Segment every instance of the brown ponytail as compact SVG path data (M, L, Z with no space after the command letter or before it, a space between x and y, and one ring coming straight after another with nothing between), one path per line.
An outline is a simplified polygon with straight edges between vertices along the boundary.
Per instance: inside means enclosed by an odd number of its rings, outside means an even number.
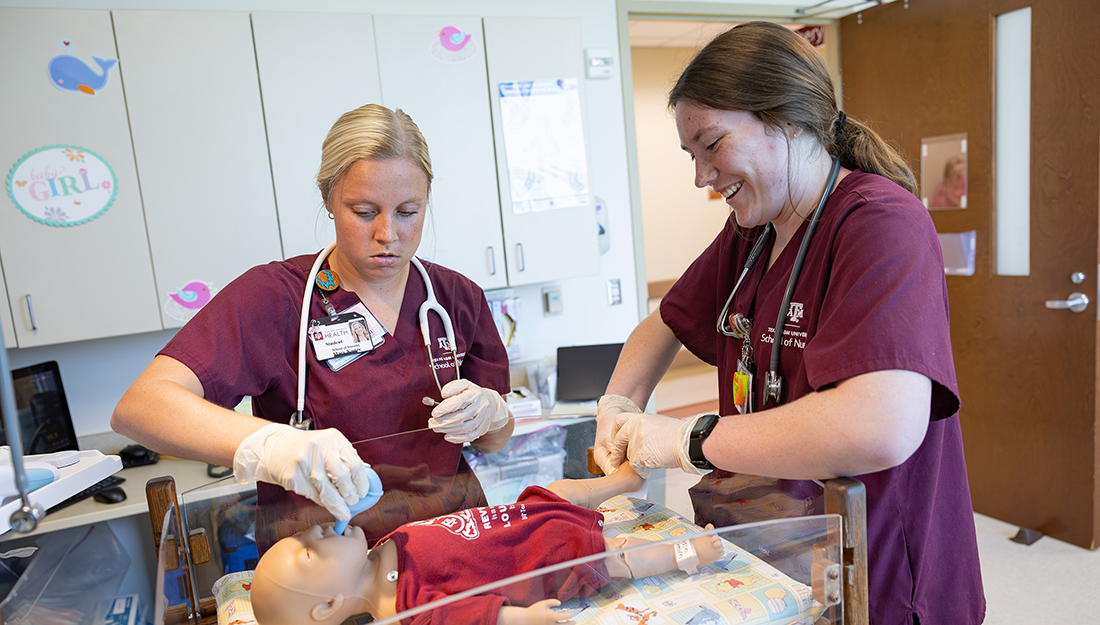
M866 124L843 116L837 105L831 77L823 60L803 38L785 27L769 22L749 22L735 27L717 36L694 56L670 92L667 105L673 109L680 100L689 100L715 109L750 111L765 124L778 129L786 121L812 134L828 152L837 156L843 166L885 176L915 194L917 187L914 175L901 155Z

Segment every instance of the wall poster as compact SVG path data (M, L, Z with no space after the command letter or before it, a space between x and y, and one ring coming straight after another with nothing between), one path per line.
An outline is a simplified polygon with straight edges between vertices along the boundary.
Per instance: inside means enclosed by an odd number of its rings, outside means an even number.
M517 214L589 205L589 193L585 146L577 79L570 79L503 82L499 84L501 114L513 212Z

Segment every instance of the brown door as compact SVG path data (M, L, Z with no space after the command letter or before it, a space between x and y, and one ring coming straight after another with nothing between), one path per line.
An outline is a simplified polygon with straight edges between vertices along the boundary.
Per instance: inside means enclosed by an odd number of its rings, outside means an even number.
M953 345L962 403L960 411L974 510L1090 549L1100 545L1100 488L1098 484L1097 329L1098 213L1100 209L1100 51L1100 14L1094 0L1033 0L1031 6L1030 275L1022 277L997 276L994 264L994 30L996 15L1030 6L1022 0L916 0L885 5L843 19L840 34L844 102L847 114L868 120L904 153L919 173L921 138L967 132L969 172L967 209L932 212L939 233L978 232L975 275L948 277ZM1045 300L1063 300L1077 290L1092 300L1083 313L1047 309ZM1086 274L1080 285L1070 281L1074 271Z

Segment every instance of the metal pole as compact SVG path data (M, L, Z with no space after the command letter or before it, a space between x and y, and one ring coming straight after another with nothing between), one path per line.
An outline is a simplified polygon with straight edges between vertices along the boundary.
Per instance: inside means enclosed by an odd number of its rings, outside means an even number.
M26 533L34 530L44 515L42 508L29 500L29 487L23 462L21 433L19 428L10 365L2 333L0 333L0 382L0 410L3 414L3 420L5 435L11 454L15 480L22 502L22 507L13 513L10 520L11 528L18 532Z

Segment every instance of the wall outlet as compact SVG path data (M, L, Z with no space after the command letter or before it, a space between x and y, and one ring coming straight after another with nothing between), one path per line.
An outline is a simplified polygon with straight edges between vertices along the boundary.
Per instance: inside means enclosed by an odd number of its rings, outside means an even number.
M562 292L560 286L542 287L542 293L544 316L551 316L563 314L563 309Z

